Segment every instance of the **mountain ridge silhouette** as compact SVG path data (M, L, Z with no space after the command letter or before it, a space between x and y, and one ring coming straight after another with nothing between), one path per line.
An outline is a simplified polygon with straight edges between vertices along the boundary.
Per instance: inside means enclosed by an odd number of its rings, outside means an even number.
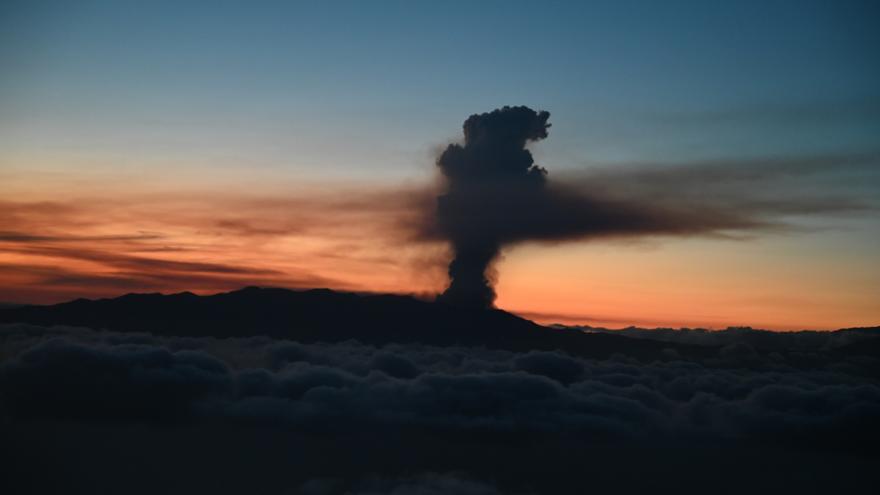
M516 351L557 350L584 357L600 358L620 354L646 360L667 360L679 356L689 358L710 358L718 355L719 346L667 341L607 331L584 331L571 327L544 326L503 310L467 307L428 301L405 295L345 292L328 289L293 290L250 286L242 289L208 295L198 295L188 292L170 294L154 293L132 293L113 298L76 300L52 305L29 305L0 308L0 323L22 323L48 326L61 325L129 333L149 333L157 336L235 338L263 336L309 343L354 340L373 345L410 344L475 346ZM878 339L870 344L858 342L836 350L838 354L877 354ZM880 334L880 328L843 329L836 332L865 332L875 335Z
M575 355L601 357L619 353L645 358L659 357L664 349L673 348L686 355L703 356L708 350L697 346L664 343L615 335L586 333L547 327L499 309L471 308L421 300L411 296L387 294L362 294L324 289L296 290L277 288L247 287L239 290L208 295L198 295L188 292L171 294L151 293L133 293L106 299L78 299L68 302L43 306L32 305L0 309L0 323L18 323L74 326L119 332L147 332L158 336L236 338L262 336L306 342L337 342L354 339L366 344L419 343L430 345L461 345L522 351L535 350L561 350Z

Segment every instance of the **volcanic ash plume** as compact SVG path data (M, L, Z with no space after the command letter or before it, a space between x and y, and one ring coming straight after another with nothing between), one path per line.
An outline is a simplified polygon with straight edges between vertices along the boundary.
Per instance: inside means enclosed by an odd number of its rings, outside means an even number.
M446 178L446 192L438 198L436 215L424 222L424 238L449 241L455 255L449 266L450 285L438 300L468 307L491 307L495 297L492 281L492 264L503 247L526 241L547 242L609 238L659 236L740 236L744 233L791 231L785 218L793 215L854 214L875 209L862 198L842 197L827 193L806 195L779 179L794 175L805 179L821 170L846 169L863 172L875 166L876 156L828 157L811 160L748 162L695 166L618 167L606 170L594 170L581 180L548 181L546 171L535 164L526 144L547 137L549 113L520 106L508 107L469 117L464 124L464 145L450 144L436 162Z
M502 245L516 239L515 225L520 219L515 217L528 212L508 210L511 200L533 198L544 193L546 170L534 164L533 156L525 147L526 143L547 137L549 112L537 112L525 106L500 108L488 113L471 115L464 123L464 145L450 144L441 155L437 162L448 182L447 192L438 198L437 218L440 229L451 243L455 255L449 266L450 286L440 297L440 301L463 306L491 307L496 295L491 282L490 268Z

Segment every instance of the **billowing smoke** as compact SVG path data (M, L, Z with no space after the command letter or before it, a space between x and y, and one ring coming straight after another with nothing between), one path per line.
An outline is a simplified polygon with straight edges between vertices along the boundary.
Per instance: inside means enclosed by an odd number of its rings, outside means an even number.
M549 113L522 106L505 107L487 113L471 115L464 123L464 144L450 144L436 161L446 180L446 190L438 199L435 217L426 222L422 237L431 240L446 240L451 244L454 256L448 270L450 285L438 300L459 306L490 307L495 299L492 264L504 247L522 241L552 242L612 237L693 236L743 237L757 231L789 231L793 226L786 220L793 215L842 214L872 211L875 207L861 197L841 196L822 186L817 194L799 192L788 184L780 184L779 178L787 176L792 184L823 171L840 170L863 174L876 166L877 154L679 166L620 167L594 170L580 177L549 180L545 169L537 165L525 145L548 137Z
M451 242L455 255L449 266L450 285L439 300L459 305L486 307L494 303L495 293L488 272L502 245L511 240L506 224L517 221L502 208L508 201L497 201L505 197L527 197L542 194L545 184L546 170L536 165L531 154L524 146L530 141L536 141L547 137L549 112L537 112L525 106L506 107L487 113L471 115L463 124L465 145L450 144L436 162L448 180L448 191L438 198L438 225Z

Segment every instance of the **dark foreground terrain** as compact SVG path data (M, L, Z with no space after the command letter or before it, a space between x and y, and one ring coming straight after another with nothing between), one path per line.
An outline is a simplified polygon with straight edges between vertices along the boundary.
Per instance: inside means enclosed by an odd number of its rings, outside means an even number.
M212 296L143 294L105 300L0 309L0 435L3 439L0 486L3 493L254 493L301 494L696 493L875 493L880 431L880 336L876 328L782 334L735 328L724 332L544 327L498 310L468 310L397 296L250 288Z

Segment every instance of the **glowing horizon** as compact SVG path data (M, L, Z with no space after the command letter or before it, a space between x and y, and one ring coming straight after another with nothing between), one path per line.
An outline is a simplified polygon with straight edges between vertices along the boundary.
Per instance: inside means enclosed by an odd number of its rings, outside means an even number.
M9 5L0 18L0 302L41 303L151 291L208 293L256 285L420 294L429 297L447 284L448 243L412 230L419 217L436 207L437 156L448 143L460 141L464 118L509 104L550 111L550 136L528 148L551 179L598 193L669 203L692 217L727 219L745 228L524 243L505 248L497 265L497 306L541 321L615 326L749 326L784 330L880 325L879 218L880 63L872 48L880 43L867 8L817 2L709 5L691 1L674 8L652 3L575 2L546 9L468 3L466 17L447 5L301 5L295 2L269 2L259 10L243 4L212 9L172 2L99 2Z
M409 233L400 226L420 203L416 191L431 201L431 184L412 185L295 184L276 179L253 193L232 192L233 184L217 182L211 188L175 190L160 181L144 181L136 188L112 190L112 178L92 179L74 189L46 185L36 190L23 190L33 182L14 174L6 176L0 239L0 301L14 303L56 303L83 297L112 297L132 292L192 292L205 295L251 285L413 294L428 298L444 289L449 251L444 242L417 241L402 250L400 242ZM497 266L498 307L544 323L581 324L614 328L630 326L724 328L732 325L779 330L830 329L876 325L880 318L875 297L880 291L880 281L867 275L858 261L871 253L857 250L829 258L828 250L841 248L840 240L821 230L770 234L753 239L655 238L522 245L506 250ZM806 260L813 264L807 279L798 270ZM795 251L805 258L785 260ZM795 248L810 240L811 249Z

